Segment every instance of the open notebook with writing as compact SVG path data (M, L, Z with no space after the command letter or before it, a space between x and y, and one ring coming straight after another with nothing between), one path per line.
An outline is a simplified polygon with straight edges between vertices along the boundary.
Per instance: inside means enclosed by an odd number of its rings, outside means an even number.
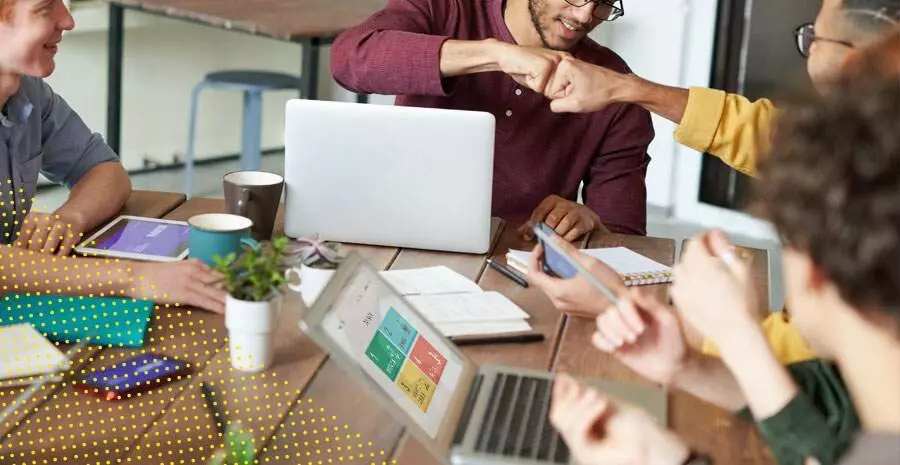
M582 253L593 257L605 263L620 275L626 286L634 286L658 284L671 282L671 268L624 247L614 248L581 249ZM506 256L509 266L526 275L531 255L531 251L510 250Z
M380 274L446 337L508 334L530 331L532 328L528 321L531 316L499 292L485 292L474 282L447 267L439 266L435 267L402 270L384 271Z

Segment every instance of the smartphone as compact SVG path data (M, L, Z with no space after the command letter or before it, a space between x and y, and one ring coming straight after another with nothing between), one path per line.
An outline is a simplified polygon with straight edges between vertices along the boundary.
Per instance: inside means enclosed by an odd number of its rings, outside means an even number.
M542 246L544 251L543 260L543 270L546 274L563 279L570 279L576 276L578 272L573 260L556 245L555 240L558 236L554 229L550 227L544 222L539 222L533 226L535 235Z
M544 272L552 276L563 279L570 279L580 274L593 286L607 297L614 304L619 301L613 292L596 278L573 258L568 255L557 243L559 236L554 229L543 222L539 222L532 227L537 239L542 246L544 253L542 259Z
M193 372L190 364L173 358L155 354L144 354L129 359L121 363L82 377L75 384L84 392L88 394L98 396L106 400L121 400L134 395L183 378Z

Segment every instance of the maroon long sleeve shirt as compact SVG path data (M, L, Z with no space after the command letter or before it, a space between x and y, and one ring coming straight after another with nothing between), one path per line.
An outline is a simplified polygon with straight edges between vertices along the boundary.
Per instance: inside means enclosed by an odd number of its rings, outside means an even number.
M490 112L496 119L496 129L492 209L494 215L514 223L524 223L543 199L552 194L575 201L582 180L584 204L596 212L606 227L617 233L646 234L646 198L645 177L649 159L647 148L654 136L649 112L633 105L616 104L591 114L553 114L545 97L519 85L511 77L499 72L482 73L443 79L440 72L440 50L445 40L481 40L492 38L515 44L514 40L504 21L501 0L391 0L384 9L338 37L332 46L332 69L335 79L343 86L356 92L398 95L396 103L400 105ZM585 37L569 52L578 59L622 72L630 71L619 55Z

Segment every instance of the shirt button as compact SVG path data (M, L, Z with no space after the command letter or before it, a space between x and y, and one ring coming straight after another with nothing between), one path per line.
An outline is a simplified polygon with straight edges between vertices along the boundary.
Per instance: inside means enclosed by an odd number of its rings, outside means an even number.
M515 91L515 93L517 96L521 96L523 92L522 93L522 89L518 89L518 87Z
M507 117L511 117L512 116L512 112L511 110L507 110L505 113L505 114Z

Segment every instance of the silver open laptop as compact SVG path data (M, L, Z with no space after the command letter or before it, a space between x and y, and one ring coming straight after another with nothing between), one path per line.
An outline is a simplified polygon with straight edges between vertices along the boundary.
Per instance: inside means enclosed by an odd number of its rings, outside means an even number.
M571 464L568 448L547 419L554 374L517 368L477 365L467 358L432 326L369 265L359 255L350 254L311 309L305 312L300 323L301 328L318 344L357 382L380 401L441 463L466 464ZM665 423L666 395L662 389L598 380L588 380L615 398L640 406Z
M490 113L304 100L290 100L286 106L285 136L286 234L293 237L319 233L329 240L356 243L475 253L485 253L490 245L490 221L492 192L495 119Z

